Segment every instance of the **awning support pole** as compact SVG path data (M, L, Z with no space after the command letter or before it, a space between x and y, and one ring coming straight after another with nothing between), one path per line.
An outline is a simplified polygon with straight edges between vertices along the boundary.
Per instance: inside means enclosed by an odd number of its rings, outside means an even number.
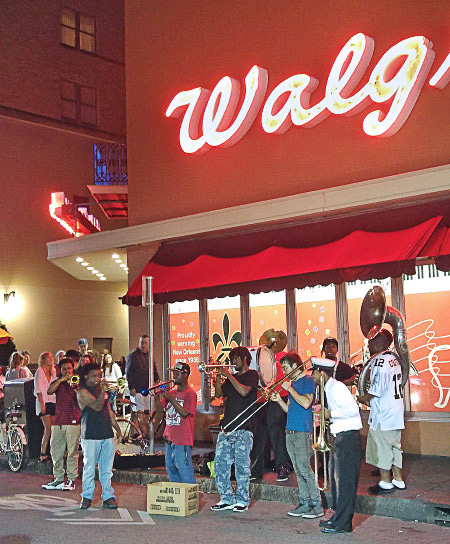
M153 376L154 378L154 346L153 323L153 294L152 285L153 277L146 277L147 289L147 301L146 303L148 311L148 325L149 347L149 388L151 388L154 384ZM152 454L155 453L154 446L154 433L153 416L149 420L149 449ZM150 414L153 414L154 406L154 397L150 395Z

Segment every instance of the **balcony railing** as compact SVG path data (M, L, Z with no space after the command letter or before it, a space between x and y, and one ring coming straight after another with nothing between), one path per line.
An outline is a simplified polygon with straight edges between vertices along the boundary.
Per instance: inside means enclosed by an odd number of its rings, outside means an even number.
M96 185L128 185L127 166L127 149L125 144L102 143L98 143L94 145L94 177Z

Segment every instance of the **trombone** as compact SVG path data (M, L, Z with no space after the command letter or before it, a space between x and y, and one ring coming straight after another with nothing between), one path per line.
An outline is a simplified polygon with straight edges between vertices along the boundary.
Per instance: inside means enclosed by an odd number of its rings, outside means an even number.
M280 379L274 383L268 388L258 387L258 391L265 400L264 402L253 411L231 431L228 433L225 432L226 428L227 428L251 408L259 401L259 397L254 401L232 420L223 427L222 431L227 437L230 436L246 423L248 420L269 402L274 391L276 387L285 381L289 380L296 373L304 371L306 363L307 363L313 358L311 357L302 363L303 367L297 367Z
M312 446L314 453L314 472L316 485L321 491L325 491L328 487L328 482L329 478L328 471L327 452L332 451L332 446L326 439L325 411L324 394L324 378L322 374L320 377L320 384L318 385L320 392L320 404L321 406L320 413L319 434L317 436L317 428L313 423L313 436L314 442ZM318 469L319 453L323 454L322 462L324 475L323 478L323 487L319 487ZM315 419L315 411L313 416Z

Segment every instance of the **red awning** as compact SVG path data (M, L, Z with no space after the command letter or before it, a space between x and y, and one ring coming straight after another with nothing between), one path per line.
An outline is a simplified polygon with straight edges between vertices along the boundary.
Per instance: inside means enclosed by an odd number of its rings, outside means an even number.
M446 232L444 238L443 236L441 247L440 247L438 256L436 258L436 266L439 270L444 271L450 271L450 226Z
M373 232L356 230L337 240L312 247L291 248L272 246L252 255L224 258L201 254L191 262L177 266L167 266L150 261L122 299L123 304L141 305L142 276L153 276L154 301L159 303L204 298L228 296L289 288L302 287L376 278L397 277L404 273L413 274L415 270L415 260L437 227L442 217L438 216L409 228L387 232Z

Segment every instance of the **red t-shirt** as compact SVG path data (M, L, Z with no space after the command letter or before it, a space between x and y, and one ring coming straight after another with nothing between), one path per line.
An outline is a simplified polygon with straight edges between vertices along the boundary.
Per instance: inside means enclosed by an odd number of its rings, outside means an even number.
M169 401L161 396L161 404L166 413L166 427L164 432L164 436L175 445L182 445L193 446L194 428L194 421L197 403L197 398L196 394L192 388L188 387L185 391L178 391L176 388L169 391L169 394L190 414L185 418L181 417Z

